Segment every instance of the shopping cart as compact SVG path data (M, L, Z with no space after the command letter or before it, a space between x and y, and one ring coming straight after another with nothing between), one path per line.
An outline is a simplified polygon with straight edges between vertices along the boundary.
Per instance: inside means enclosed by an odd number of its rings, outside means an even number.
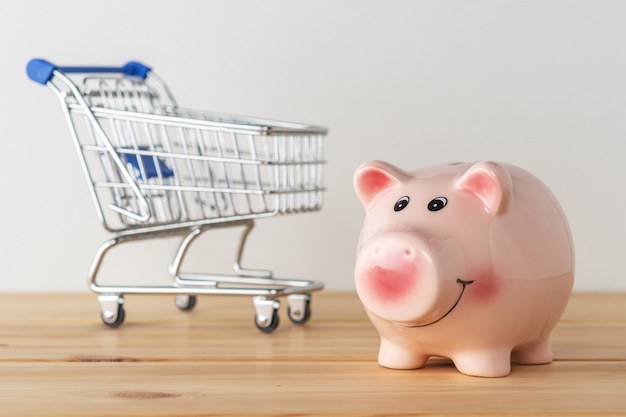
M107 326L117 327L125 320L124 294L173 294L178 307L184 311L192 310L198 295L252 295L256 325L262 332L272 332L278 325L279 298L284 297L288 300L288 316L293 323L302 324L310 320L310 292L323 289L322 282L274 278L271 271L242 268L241 261L246 240L256 219L284 214L316 211L321 209L323 200L323 143L327 130L321 127L180 109L167 86L146 65L132 61L121 67L59 67L40 59L32 59L27 66L27 74L32 80L49 87L60 100L100 222L112 236L99 247L88 271L90 289L98 295L102 320ZM113 248L123 243L172 236L182 238L168 271L172 278L172 285L103 285L98 283L97 276L105 255ZM207 230L227 226L243 227L232 275L187 273L180 270L191 243Z

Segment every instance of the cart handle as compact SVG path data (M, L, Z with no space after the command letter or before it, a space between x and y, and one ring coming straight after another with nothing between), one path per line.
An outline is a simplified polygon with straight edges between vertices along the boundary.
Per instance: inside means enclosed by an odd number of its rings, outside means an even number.
M145 79L151 70L151 68L141 63L134 61L130 61L120 67L98 66L57 66L45 60L36 58L28 62L26 71L31 80L44 85L53 77L53 73L56 69L66 73L117 73L129 76L133 76Z
M47 85L58 94L62 93L49 81L54 77L65 83L78 103L84 111L86 116L94 130L101 138L114 163L119 169L122 176L138 199L139 208L137 213L113 204L109 206L112 210L142 222L148 221L152 216L150 206L146 197L142 194L141 190L113 145L108 138L77 86L66 76L64 72L84 73L88 72L101 73L117 73L146 78L150 68L136 62L130 62L122 67L58 67L43 59L32 59L27 65L27 75L34 81L43 85Z

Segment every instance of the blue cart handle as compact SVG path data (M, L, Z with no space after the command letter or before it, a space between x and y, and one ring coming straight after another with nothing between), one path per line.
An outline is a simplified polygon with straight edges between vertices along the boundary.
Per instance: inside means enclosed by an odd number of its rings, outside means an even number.
M131 61L120 67L79 66L57 66L43 59L32 59L27 65L27 73L30 79L40 84L45 85L53 76L53 72L57 69L66 73L116 73L129 76L133 76L145 79L151 70L151 68L138 62Z

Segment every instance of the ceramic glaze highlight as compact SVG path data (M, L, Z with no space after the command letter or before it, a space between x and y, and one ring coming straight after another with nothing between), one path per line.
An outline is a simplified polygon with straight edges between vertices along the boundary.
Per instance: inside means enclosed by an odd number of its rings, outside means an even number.
M382 366L399 369L418 369L433 355L449 357L462 373L479 376L504 376L510 373L511 361L527 364L549 363L553 360L549 337L568 301L574 279L574 249L570 230L562 209L549 189L533 175L513 165L489 162L444 165L408 172L381 161L373 161L363 165L356 171L354 179L355 191L366 212L358 248L355 270L355 281L357 292L382 339L378 360Z

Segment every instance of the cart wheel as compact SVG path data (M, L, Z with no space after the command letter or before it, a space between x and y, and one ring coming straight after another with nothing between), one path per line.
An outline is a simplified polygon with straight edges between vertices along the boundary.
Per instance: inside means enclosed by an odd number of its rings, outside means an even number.
M296 294L288 296L289 305L287 310L289 319L295 324L303 325L310 320L311 314L311 310L310 306L311 296L308 294Z
M119 327L124 322L125 316L125 312L123 307L124 301L124 294L100 294L98 297L101 309L101 318L103 323L107 326L113 328Z
M294 311L291 310L291 307L288 307L288 315L291 322L295 324L302 325L308 322L310 318L311 314L310 304L308 301L306 304L305 310L303 311L298 310Z
M255 314L255 325L261 332L266 333L270 333L274 331L278 327L279 323L279 319L278 310L274 309L270 317L263 315Z
M187 312L193 310L196 305L197 301L197 297L194 295L177 295L175 298L175 303L178 308L182 311L186 311Z
M100 315L102 320L105 325L111 328L116 328L120 326L124 322L125 318L125 311L122 304L118 304L117 311L115 315L111 315L110 312L104 312Z

